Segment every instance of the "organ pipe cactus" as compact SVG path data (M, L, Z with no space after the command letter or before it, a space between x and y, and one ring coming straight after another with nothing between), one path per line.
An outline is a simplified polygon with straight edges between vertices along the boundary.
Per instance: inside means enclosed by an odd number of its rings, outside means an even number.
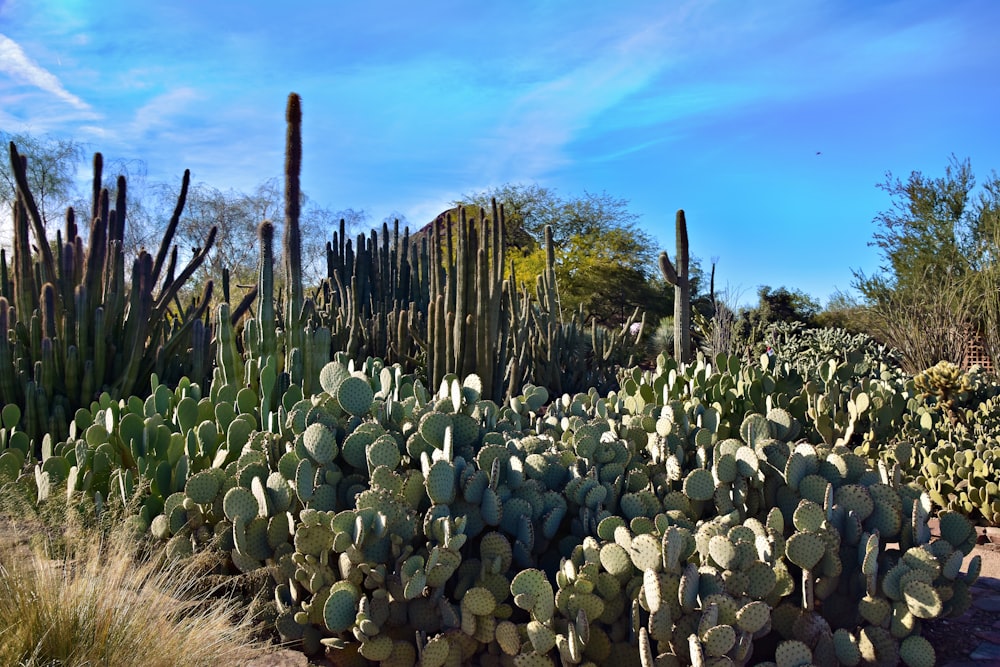
M145 392L145 380L153 371L174 382L197 367L207 370L211 333L201 320L211 298L213 282L209 281L194 308L178 308L177 296L213 245L216 231L214 227L183 269L177 270L177 247L171 244L185 201L190 175L186 170L177 203L155 257L140 249L127 279L125 269L126 180L119 176L113 207L108 190L101 188L103 157L95 155L90 230L87 246L78 231L74 209L67 210L65 229L51 242L26 181L25 161L12 142L8 148L15 181L13 276L7 275L6 257L0 258L0 338L0 375L8 379L0 383L3 402L25 405L23 429L38 443L46 432L58 441L67 435L68 423L77 409L88 405L104 390L118 398Z

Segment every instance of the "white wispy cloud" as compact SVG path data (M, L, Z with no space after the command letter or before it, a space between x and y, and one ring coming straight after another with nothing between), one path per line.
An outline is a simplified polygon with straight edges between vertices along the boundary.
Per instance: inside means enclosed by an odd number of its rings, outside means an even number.
M59 98L78 109L83 110L90 110L89 105L77 96L68 91L57 77L31 59L19 44L0 32L0 70L17 79L43 90Z
M522 173L519 178L535 178L567 162L564 148L591 126L601 115L642 90L670 64L671 60L665 48L664 24L646 27L622 39L612 47L604 50L588 61L571 68L555 78L535 86L517 98L508 108L506 119L496 129L489 164L482 167L509 170L515 164Z

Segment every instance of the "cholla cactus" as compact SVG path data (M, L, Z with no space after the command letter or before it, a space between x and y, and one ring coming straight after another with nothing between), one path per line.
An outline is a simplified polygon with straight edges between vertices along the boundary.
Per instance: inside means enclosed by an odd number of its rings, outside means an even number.
M966 372L951 362L942 360L934 366L919 373L914 378L914 385L916 389L926 396L933 396L938 406L942 406L955 420L958 415L958 410L962 408L968 403L970 398L983 384L979 372L979 368L975 366Z

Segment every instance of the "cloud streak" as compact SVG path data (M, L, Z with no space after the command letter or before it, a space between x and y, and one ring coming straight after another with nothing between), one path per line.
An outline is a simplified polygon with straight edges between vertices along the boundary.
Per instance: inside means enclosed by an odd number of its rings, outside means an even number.
M90 110L89 105L77 96L69 92L55 75L39 65L30 58L19 44L5 35L0 33L0 70L17 79L36 87L57 97L76 108L82 110Z

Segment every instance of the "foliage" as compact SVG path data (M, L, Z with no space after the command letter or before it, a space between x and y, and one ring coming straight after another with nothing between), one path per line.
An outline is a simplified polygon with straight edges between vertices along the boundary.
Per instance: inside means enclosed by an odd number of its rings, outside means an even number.
M39 213L44 223L59 217L74 198L74 178L78 167L84 160L84 147L75 141L48 136L38 137L25 133L11 134L0 130L0 140L4 146L14 143L19 147L21 154L27 158L25 176L29 187L34 194ZM0 204L8 211L12 211L16 197L17 184L9 162L3 159L0 163Z
M775 289L765 285L758 288L759 303L757 307L746 311L746 317L752 321L770 324L778 322L811 324L820 309L819 305L812 297L798 289L789 289L783 286Z
M605 193L597 194L586 192L582 197L562 198L552 190L536 185L507 184L484 192L465 196L460 204L469 204L489 210L491 198L503 205L507 239L511 250L511 262L516 280L532 286L545 269L544 231L547 225L552 229L561 312L568 315L583 307L587 318L592 317L605 326L620 327L638 306L652 318L668 312L671 301L664 304L663 297L665 291L655 279L655 245L651 236L636 224L638 216L628 211L628 202Z
M995 175L980 191L978 197L974 195L975 180L969 160L960 161L952 155L943 177L932 178L914 170L905 182L889 174L879 187L891 198L891 208L876 216L875 223L880 227L870 244L879 247L885 261L880 274L869 278L857 275L857 287L870 300L878 300L885 290L906 290L921 287L935 287L949 279L959 278L978 268L985 259L996 254L987 247L995 230L996 214L1000 206L1000 182Z
M853 334L866 333L873 331L872 317L868 305L855 295L837 290L828 300L823 310L816 314L813 319L813 325L822 328L836 328L846 330Z
M966 342L986 328L982 325L989 322L992 294L982 289L992 284L990 274L997 258L997 235L1000 231L1000 180L994 173L978 191L969 160L959 161L953 155L942 177L932 178L913 171L905 182L888 175L880 188L890 195L892 208L877 215L875 222L879 227L871 244L879 247L885 262L879 274L869 277L856 272L855 285L871 307L873 333L902 352L911 373L943 360L961 364ZM997 350L996 338L987 336L987 342L994 354ZM921 328L924 321L930 323L927 329Z

